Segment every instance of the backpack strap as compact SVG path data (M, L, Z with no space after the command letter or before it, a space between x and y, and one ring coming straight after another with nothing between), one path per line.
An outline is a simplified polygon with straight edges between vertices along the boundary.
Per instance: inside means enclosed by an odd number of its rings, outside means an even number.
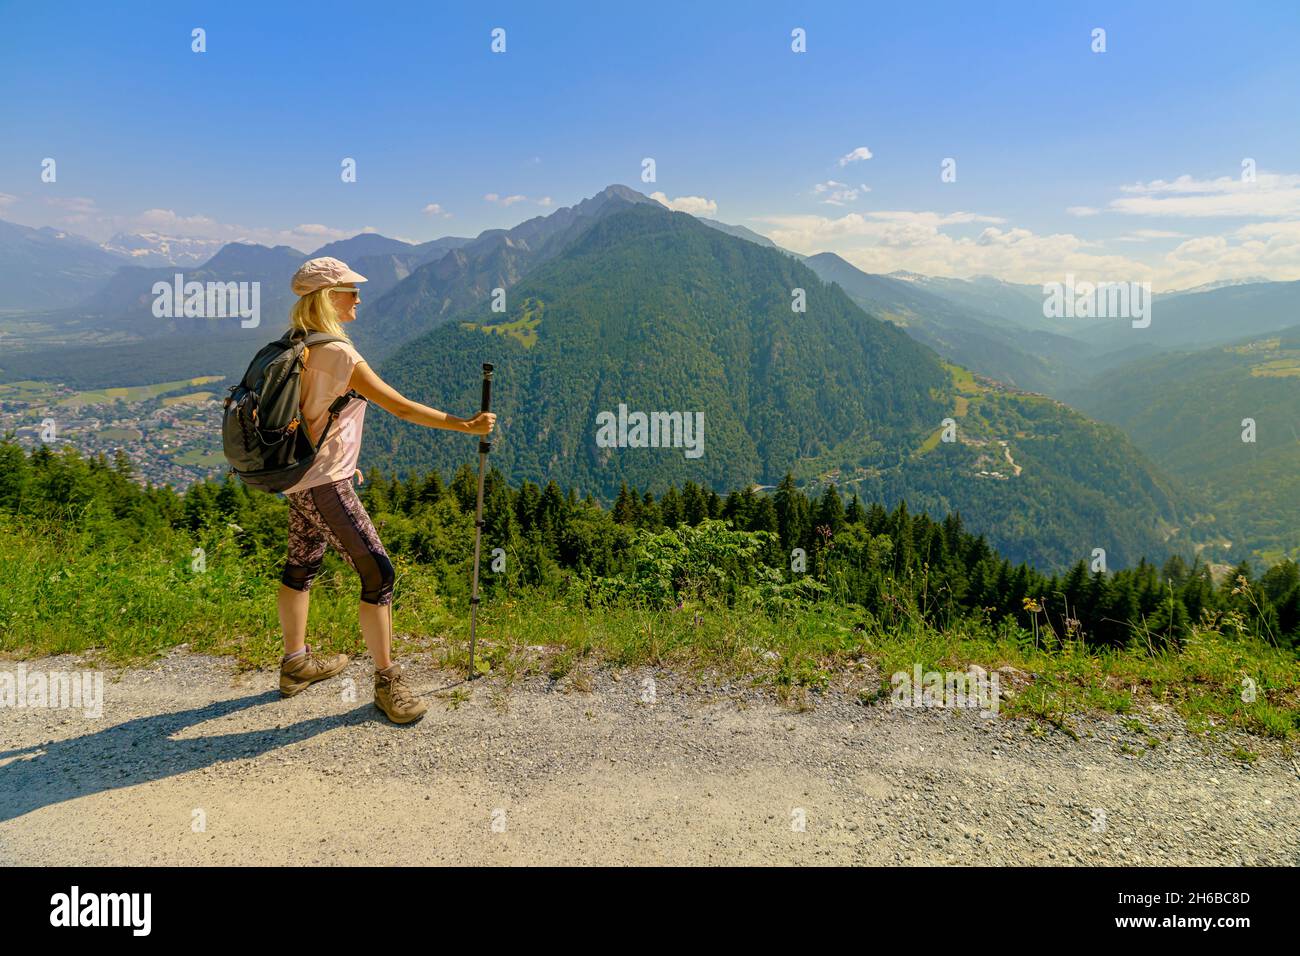
M295 327L291 327L286 330L278 341L287 345L293 344L300 340L307 344L317 344L330 341L346 341L343 337L326 332L302 329Z
M293 349L299 352L299 358L301 362L301 353L313 345L348 341L342 337L329 333L316 331L306 332L301 329L290 327L274 344L286 350Z
M339 336L323 332L312 332L302 335L301 330L291 329L289 333L288 345L293 348L301 340L301 350L298 360L300 365L305 369L310 347L315 345L328 344L334 342L343 342L348 341Z
M343 337L323 332L314 332L307 333L303 339L303 345L308 346L333 342L343 342L347 341Z
M292 328L285 333L284 340L289 348L301 343L302 348L298 361L305 369L310 346L348 341L342 337L324 332L313 331L305 334L300 329ZM337 397L328 409L328 418L316 447L323 445L334 423L344 407L354 399L365 401L364 397L350 389L345 393Z
M325 426L317 443L318 448L324 444L332 426L344 407L354 399L366 400L353 390L349 391L337 397L328 409L328 416Z

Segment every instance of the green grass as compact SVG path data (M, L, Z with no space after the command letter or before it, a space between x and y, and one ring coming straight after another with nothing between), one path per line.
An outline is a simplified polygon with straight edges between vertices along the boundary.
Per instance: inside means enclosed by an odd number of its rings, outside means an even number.
M463 329L472 330L477 329L486 334L496 334L512 337L526 348L532 348L536 343L544 307L542 303L534 298L530 297L523 302L521 316L517 320L486 324L460 323Z
M951 414L954 419L964 419L968 414L971 402L971 397L980 395L983 390L974 379L971 371L944 361L943 366L950 375L952 381L954 406ZM944 429L941 425L931 432L917 449L916 453L921 456L939 447Z
M216 397L216 393L205 391L167 397L161 400L162 406L170 406L180 404L195 404L212 399Z
M995 626L971 620L940 630L912 618L887 628L862 609L825 603L771 616L756 608L692 605L667 611L625 606L591 609L553 595L497 592L480 607L480 667L509 683L541 674L576 692L589 688L596 669L665 668L708 685L728 681L766 688L794 707L810 706L824 689L832 685L869 702L888 698L891 673L921 669L958 672L975 663L989 671L1006 665L1025 673L1021 681L1006 680L1000 712L1072 734L1072 718L1086 712L1129 714L1146 704L1161 703L1181 713L1196 732L1231 726L1282 740L1300 737L1300 660L1260 641L1198 629L1181 652L1134 648L1100 652L1071 641L1049 648L1009 622ZM274 599L283 555L279 549L242 551L237 531L216 528L200 538L204 553L200 571L189 536L164 529L138 544L0 513L0 651L13 657L93 652L108 664L140 663L185 642L196 652L233 656L246 667L272 666L282 653ZM394 641L400 654L428 656L446 668L467 666L468 620L464 593L444 594L434 569L394 556L398 577L394 607ZM354 573L331 554L312 591L309 638L322 648L361 655L365 650L356 624L358 588ZM1154 746L1146 725L1131 726L1141 747ZM1255 700L1241 700L1245 677L1255 681Z
M222 451L206 452L200 449L191 448L173 456L172 461L178 464L210 468L222 465L226 459Z
M59 401L59 406L78 408L86 405L103 404L120 400L129 403L138 402L189 386L202 385L221 380L222 376L202 376L192 378L143 386L117 387L80 391Z
M19 381L0 384L0 401L29 402L45 401L53 397L56 393L57 387L54 383L34 381Z

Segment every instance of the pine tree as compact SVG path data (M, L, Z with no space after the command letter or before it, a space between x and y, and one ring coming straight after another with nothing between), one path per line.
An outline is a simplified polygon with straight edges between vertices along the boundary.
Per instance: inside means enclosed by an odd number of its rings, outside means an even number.
M541 496L536 509L537 522L541 529L544 541L553 544L563 532L571 509L567 506L558 486L555 481L549 481Z
M519 528L524 535L532 531L537 521L537 514L541 501L541 495L537 486L530 482L524 480L515 498L515 513Z
M787 473L775 491L774 500L782 546L786 553L797 547L809 547L811 543L812 524L808 500L796 487L792 473Z
M1162 576L1165 582L1171 584L1176 591L1181 588L1188 576L1188 568L1185 561L1181 556L1174 554L1167 559L1162 570Z
M751 523L750 530L757 531L779 532L779 523L772 497L764 495L758 498L757 505Z
M376 468L372 468L369 472L360 489L359 496L367 510L373 518L374 514L390 512L391 508L390 485L382 473Z
M707 500L697 485L691 481L687 481L683 487L682 500L684 521L687 525L696 526L708 516Z
M639 510L637 499L624 480L621 485L619 494L613 509L613 517L616 523L629 526L635 526Z
M23 511L32 477L32 466L22 449L13 439L12 433L8 433L0 444L0 509L17 513Z
M476 511L477 497L477 476L476 472L469 463L464 463L458 469L452 480L451 489L453 495L462 514L472 514Z
M843 528L845 521L843 503L835 484L828 484L825 489L820 499L815 520L815 525L829 527L832 534L839 532Z
M639 519L639 527L654 531L662 530L663 524L660 509L651 492L647 490L642 497Z
M446 492L440 472L435 469L427 473L415 496L418 502L429 505L436 504Z
M852 497L850 504L846 510L845 519L846 524L855 525L864 524L866 520L866 512L860 502L858 494L855 492Z
M682 500L675 486L671 484L660 501L661 514L664 525L668 528L676 528L682 521Z

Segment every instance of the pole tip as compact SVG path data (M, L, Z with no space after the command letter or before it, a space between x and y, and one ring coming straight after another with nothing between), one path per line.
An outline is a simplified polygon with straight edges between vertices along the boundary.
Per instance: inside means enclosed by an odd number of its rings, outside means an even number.
M489 363L483 363L482 368L485 374L491 374L494 370L494 366Z

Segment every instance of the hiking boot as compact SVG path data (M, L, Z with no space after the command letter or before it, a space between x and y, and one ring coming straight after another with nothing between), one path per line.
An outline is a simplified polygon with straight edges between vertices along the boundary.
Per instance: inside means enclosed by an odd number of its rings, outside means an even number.
M280 689L282 697L290 697L296 695L312 683L335 676L345 669L349 662L348 656L343 654L321 656L316 654L308 645L305 654L299 656L290 661L282 661L280 672Z
M427 712L427 705L419 700L409 686L399 664L394 664L386 671L375 671L375 704L393 723L404 724L417 720Z

